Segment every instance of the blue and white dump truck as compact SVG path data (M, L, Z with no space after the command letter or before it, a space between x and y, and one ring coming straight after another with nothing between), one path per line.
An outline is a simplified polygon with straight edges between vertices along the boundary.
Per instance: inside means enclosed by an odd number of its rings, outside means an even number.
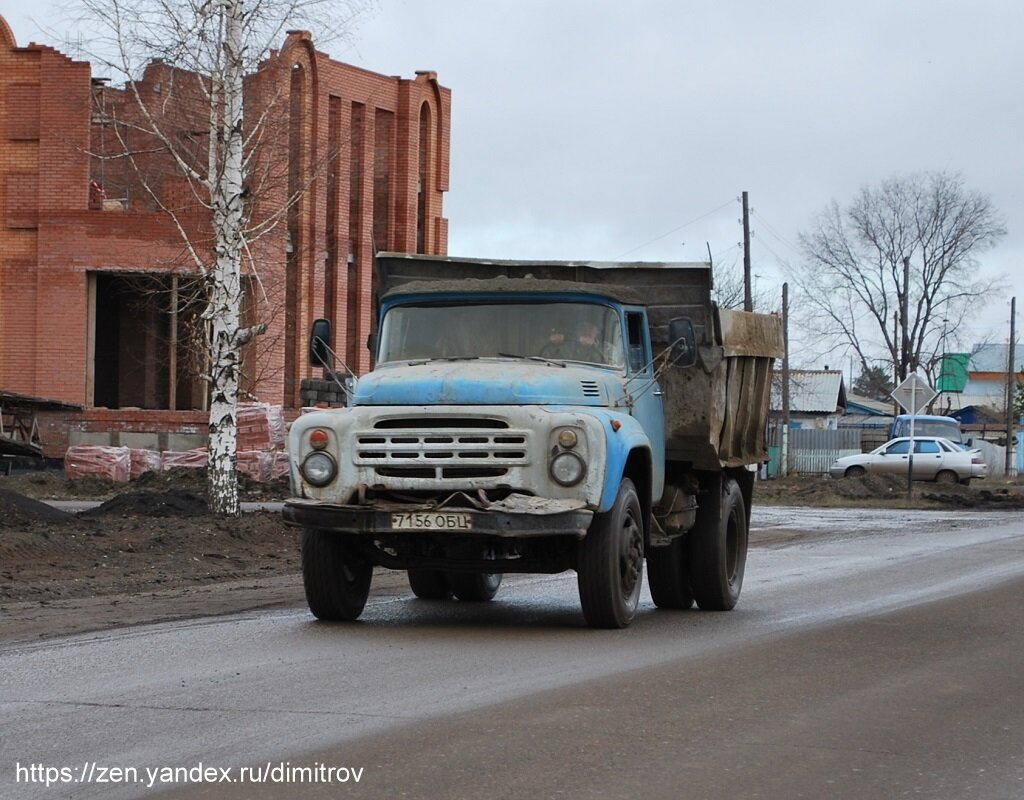
M284 505L284 521L301 528L303 577L309 608L321 620L353 620L363 612L375 566L406 571L414 595L428 599L491 600L505 573L556 573L575 569L584 619L591 627L620 628L629 625L638 607L645 565L651 595L658 608L731 609L738 600L744 575L755 465L766 460L765 435L773 360L783 354L780 317L720 309L712 301L709 263L526 262L449 258L383 253L378 256L378 329L371 341L376 368L359 378L349 407L307 413L293 423L289 437L292 496ZM318 320L310 349L323 360L330 327Z

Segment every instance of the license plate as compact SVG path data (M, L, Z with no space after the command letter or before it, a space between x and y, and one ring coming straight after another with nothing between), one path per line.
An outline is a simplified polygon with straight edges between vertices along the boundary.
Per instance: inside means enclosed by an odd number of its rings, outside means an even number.
M391 514L391 527L395 529L430 530L472 530L472 515L465 513L439 512L405 512Z

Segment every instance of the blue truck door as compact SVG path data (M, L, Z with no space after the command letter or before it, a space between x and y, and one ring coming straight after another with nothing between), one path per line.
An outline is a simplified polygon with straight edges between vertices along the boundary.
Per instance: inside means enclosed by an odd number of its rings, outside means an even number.
M625 314L628 392L633 402L632 414L641 424L650 443L652 462L652 500L656 501L660 498L664 483L665 443L665 430L664 407L661 387L655 378L650 339L645 311L627 309Z

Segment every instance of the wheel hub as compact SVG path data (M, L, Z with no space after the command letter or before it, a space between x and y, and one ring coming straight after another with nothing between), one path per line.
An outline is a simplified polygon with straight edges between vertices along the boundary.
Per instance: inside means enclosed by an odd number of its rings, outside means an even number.
M640 578L643 560L642 547L642 540L639 529L631 519L627 524L626 550L623 554L621 568L624 596L631 596Z

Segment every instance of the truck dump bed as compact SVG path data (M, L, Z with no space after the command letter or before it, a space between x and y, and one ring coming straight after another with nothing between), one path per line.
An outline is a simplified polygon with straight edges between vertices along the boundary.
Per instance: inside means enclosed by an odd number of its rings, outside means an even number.
M778 316L719 309L711 302L712 274L708 263L480 260L388 253L377 254L377 291L381 295L410 284L433 284L438 292L468 287L463 281L472 280L474 288L512 288L519 280L530 280L529 290L590 289L623 302L646 306L650 322L653 349L656 356L668 348L668 325L671 318L686 317L693 321L698 343L698 365L692 369L664 368L658 376L664 391L666 426L667 459L691 463L697 470L756 463L767 459L764 445L773 360L784 355L781 322Z

